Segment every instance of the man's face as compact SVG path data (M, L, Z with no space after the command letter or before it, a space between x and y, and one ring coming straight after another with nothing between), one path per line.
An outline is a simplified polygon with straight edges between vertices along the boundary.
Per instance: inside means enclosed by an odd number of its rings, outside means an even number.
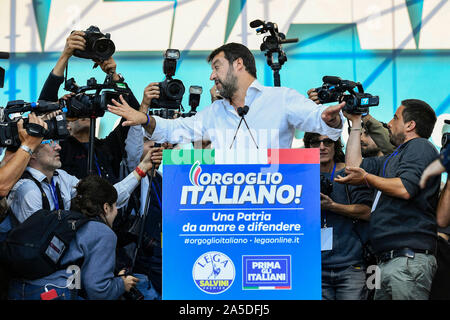
M380 149L373 140L367 132L368 131L364 130L363 131L361 135L361 152L363 157L372 157L377 156L380 150Z
M71 134L71 135L79 133L85 131L89 131L90 129L90 119L88 118L81 118L76 120L68 122L68 128Z
M233 65L229 63L225 56L223 51L214 57L211 63L212 71L210 78L210 80L214 80L216 88L221 96L227 99L231 99L236 92L238 88L237 83L237 77L234 70Z
M406 128L403 118L403 114L404 106L400 105L402 106L399 106L393 118L388 124L388 126L390 141L394 146L398 146L402 144L405 140L406 136L406 132L405 128Z
M331 161L333 161L335 153L334 148L334 144L335 142L327 136L323 135L313 139L310 144L312 148L319 148L320 150L320 163L322 164L327 163Z
M35 158L40 167L51 171L60 168L62 165L59 153L61 149L60 145L55 141L44 140L43 142L47 142L49 143L44 143L39 146L37 152L34 153Z

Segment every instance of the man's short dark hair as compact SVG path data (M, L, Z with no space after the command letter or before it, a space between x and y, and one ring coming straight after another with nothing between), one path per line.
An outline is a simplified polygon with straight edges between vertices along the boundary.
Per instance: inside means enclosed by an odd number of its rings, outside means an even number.
M420 137L428 139L431 135L435 125L437 118L434 110L425 102L421 100L415 99L406 99L400 103L405 107L402 114L404 123L411 121L415 121L416 124L415 131Z
M224 52L225 57L231 65L237 58L242 58L246 71L256 79L256 70L255 59L253 55L249 49L245 46L241 44L237 43L228 43L212 51L207 60L210 63L214 58L217 55L221 52Z

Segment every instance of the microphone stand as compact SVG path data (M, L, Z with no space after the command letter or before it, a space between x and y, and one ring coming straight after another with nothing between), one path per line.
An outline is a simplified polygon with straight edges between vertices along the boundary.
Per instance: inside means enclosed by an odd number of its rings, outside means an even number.
M248 113L249 109L248 105L243 107L238 107L237 110L238 113L241 118L241 119L238 126L234 136L233 139L232 144L231 142L230 149L231 149L234 142L236 138L237 134L238 131L242 123L243 120L249 132L251 137L257 148L258 149L259 149L258 145L255 140L246 121L244 116Z

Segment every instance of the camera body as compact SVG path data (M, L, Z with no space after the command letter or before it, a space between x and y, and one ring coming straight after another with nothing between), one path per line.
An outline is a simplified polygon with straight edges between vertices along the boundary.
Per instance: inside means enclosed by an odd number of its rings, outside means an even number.
M177 79L172 79L175 74L177 62L180 56L179 50L175 49L167 49L164 54L163 71L166 77L163 81L159 83L160 91L160 96L157 100L156 98L152 99L150 106L151 108L170 109L179 109L181 106L182 99L185 92L185 88L183 82Z
M22 117L22 116L11 119L8 115L19 113L21 114L25 112L34 112L39 115L47 113L61 109L58 103L43 101L39 101L36 103L28 103L21 100L17 100L15 101L10 101L5 108L0 108L0 147L19 147L21 143L18 132L17 123ZM29 123L28 118L23 118L23 126L31 136L42 137L45 139L52 139L59 140L68 137L70 134L67 129L66 118L65 114L60 114L49 120L44 120L47 124L47 129L35 124Z
M348 80L343 80L339 77L331 76L324 76L322 80L324 82L322 86L314 89L318 94L319 101L322 104L333 102L341 102L345 100L346 104L342 110L351 114L363 114L369 112L369 107L378 106L379 102L379 96L374 96L368 93L365 93L361 83ZM350 94L344 94L347 90ZM355 92L355 87L359 90Z
M79 49L74 50L74 56L81 58L88 59L98 60L103 61L109 59L113 55L115 51L115 47L114 43L110 38L110 33L103 34L98 27L94 26L90 26L85 32L86 47L84 51L78 50Z
M67 109L66 114L68 118L91 118L102 117L107 110L107 105L112 104L111 100L114 99L118 101L121 94L125 96L129 94L128 86L124 83L115 83L112 79L110 75L108 75L104 84L97 84L96 78L91 78L87 81L87 85L83 87L79 87L73 78L66 81L65 89L76 94L67 99L59 99L60 104ZM96 93L85 93L94 89Z
M328 196L330 196L333 190L333 184L330 179L322 175L320 175L320 192Z

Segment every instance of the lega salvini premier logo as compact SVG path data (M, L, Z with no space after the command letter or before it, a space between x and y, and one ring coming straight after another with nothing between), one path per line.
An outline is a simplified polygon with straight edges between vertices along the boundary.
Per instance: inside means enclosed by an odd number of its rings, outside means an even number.
M211 251L203 254L197 259L193 267L193 279L199 289L208 294L219 294L227 290L233 284L235 277L235 268L231 259L226 255L220 252L215 251Z

